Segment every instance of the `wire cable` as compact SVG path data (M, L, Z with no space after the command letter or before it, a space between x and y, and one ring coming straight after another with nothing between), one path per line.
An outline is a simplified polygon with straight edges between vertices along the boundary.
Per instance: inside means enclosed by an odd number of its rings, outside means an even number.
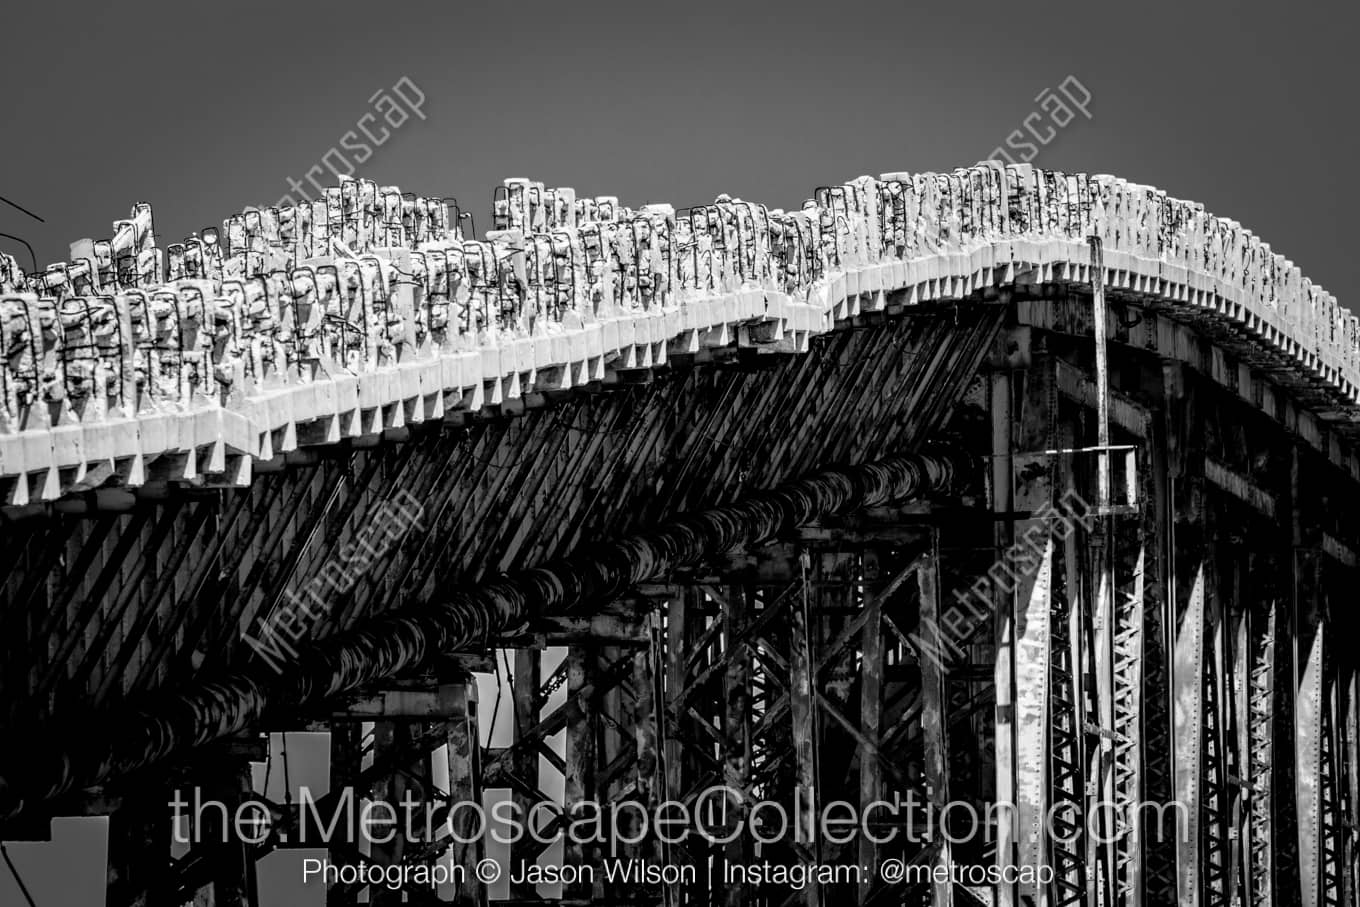
M0 195L0 201L24 213L42 223L46 221L41 217L12 201Z
M283 769L284 775L284 801L286 806L291 807L292 803L292 796L287 745L287 732L281 732Z
M26 248L29 253L33 269L32 274L35 275L39 272L35 253L31 246L27 241L20 237L5 233L0 233L0 238L10 239L20 243Z
M11 858L3 842L0 842L0 852L22 894L30 907L37 907L36 903L24 882L17 868Z

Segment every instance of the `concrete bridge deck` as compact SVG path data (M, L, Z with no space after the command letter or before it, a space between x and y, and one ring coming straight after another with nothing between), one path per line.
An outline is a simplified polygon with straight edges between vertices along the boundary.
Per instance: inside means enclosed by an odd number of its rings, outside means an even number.
M948 174L887 174L822 189L798 212L729 199L678 212L666 204L630 211L612 198L576 199L574 192L511 179L497 202L497 227L484 242L464 236L456 207L350 180L310 207L248 211L166 250L157 249L150 208L139 204L108 241L73 244L74 260L25 277L11 259L0 273L0 310L7 353L0 427L0 468L7 507L20 507L90 490L87 504L112 507L146 484L242 485L302 449L392 433L428 421L459 423L486 408L514 411L549 394L623 380L679 356L737 347L768 353L805 353L810 339L855 314L1055 282L1090 286L1090 235L1102 240L1106 286L1161 303L1178 318L1227 339L1317 418L1348 438L1360 411L1360 329L1355 318L1248 230L1155 190L1109 177L1060 174L1019 166L982 165Z
M827 862L1053 870L1052 883L808 886L802 902L1060 904L1344 904L1360 889L1360 663L1349 648L1360 545L1357 320L1239 225L1117 179L986 164L948 174L891 174L824 188L794 213L725 198L681 212L508 181L485 242L464 235L457 207L349 180L311 209L250 213L160 250L147 207L40 276L0 272L4 396L0 427L0 705L0 797L0 837L45 837L51 816L109 814L109 903L250 903L253 861L287 843L195 848L166 867L164 805L175 788L196 784L233 803L250 797L249 762L275 761L269 731L328 731L332 786L391 803L412 789L431 802L479 802L485 787L542 800L540 776L560 774L563 803L692 801L705 784L729 782L751 797L870 803L911 792L932 805L1013 803L1017 820L995 842L859 843L822 852ZM513 650L514 736L507 747L481 747L468 673L495 671ZM729 865L753 858L743 847L645 843L647 859ZM676 904L662 888L567 888L561 903ZM745 883L727 891L687 888L679 902L784 904L789 893ZM1147 802L1178 807L1174 834L1111 809ZM428 863L449 841L373 849L387 863ZM804 863L817 854L781 838L771 852ZM601 854L568 846L561 862L594 866ZM355 886L335 885L328 903L357 904ZM1075 810L1074 825L1041 827L1055 809ZM450 857L469 868L487 852L474 844ZM512 862L536 863L541 849L515 847ZM461 904L486 902L476 885L457 890ZM535 890L511 890L513 903L542 902ZM270 811L291 832L293 803ZM1071 521L1061 504L1093 504Z

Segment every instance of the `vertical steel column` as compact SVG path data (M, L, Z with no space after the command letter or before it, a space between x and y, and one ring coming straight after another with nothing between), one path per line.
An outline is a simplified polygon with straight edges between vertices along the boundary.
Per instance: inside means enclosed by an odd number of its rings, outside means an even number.
M1297 725L1301 680L1316 617L1315 563L1306 546L1311 528L1304 514L1303 477L1298 444L1290 450L1289 505L1284 536L1281 540L1281 561L1286 584L1281 595L1281 608L1277 621L1278 646L1276 658L1275 765L1275 794L1273 830L1274 896L1277 905L1292 907L1302 903L1302 891L1297 768Z
M390 804L398 816L402 814L399 806L413 784L405 770L411 766L412 735L409 721L379 720L374 723L374 760L392 760L393 770L375 782L372 788L373 798ZM406 837L403 830L395 829L389 840L374 840L371 845L371 859L374 864L384 866L400 865L404 860L406 852ZM383 905L400 904L403 900L402 892L372 884L368 886L370 903ZM386 833L381 831L373 837L387 838Z
M995 580L992 599L997 603L994 626L995 652L994 750L996 775L995 793L997 805L1003 810L997 826L996 866L1000 875L1012 877L1016 863L1015 770L1015 722L1014 718L1015 632L1014 604L1011 598L1012 589L1000 580ZM988 403L991 419L991 475L992 508L999 518L995 528L995 545L999 558L1010 546L1015 533L1012 515L1014 509L1014 429L1012 417L1013 381L1011 372L999 370L988 375ZM997 884L997 907L1017 907L1018 901L1014 885Z
M596 703L590 694L596 671L596 651L591 647L574 645L568 651L567 687L569 696L573 697L575 705L570 705L566 724L564 796L563 808L569 823L580 804L596 800L596 765L597 725L595 718ZM593 844L584 844L569 835L565 839L563 865L578 867L596 863ZM594 887L580 881L563 885L562 896L567 899L588 899L595 895Z
M1342 875L1342 823L1343 783L1337 741L1339 717L1339 685L1335 676L1335 658L1329 649L1323 658L1323 699L1321 715L1320 792L1319 830L1321 855L1320 871L1321 879L1321 903L1327 907L1341 907L1343 882ZM1318 635L1322 636L1326 625L1319 625Z
M1089 759L1087 824L1097 830L1088 847L1088 897L1096 904L1109 904L1114 890L1116 819L1111 813L1115 795L1114 763L1115 759L1114 674L1115 597L1114 580L1114 523L1111 508L1110 430L1109 426L1110 394L1107 340L1107 316L1103 284L1104 277L1103 250L1099 236L1088 237L1091 254L1091 278L1093 294L1093 328L1097 422L1097 514L1090 538L1090 563L1093 569L1092 650L1089 662L1094 678L1096 736Z
M686 789L686 776L685 767L687 758L679 731L683 721L679 713L669 714L670 706L680 695L685 688L687 647L686 605L689 594L688 587L674 587L666 602L665 680L663 706L668 712L667 732L664 738L665 784L668 799L677 798L683 795Z
M747 814L746 799L750 794L751 740L750 699L751 661L750 651L743 638L749 616L747 612L747 588L737 585L724 587L722 628L724 661L723 692L723 783L738 793L738 801L727 803L725 819L738 828L744 826ZM723 858L729 865L746 866L752 862L749 837L743 830L725 845ZM751 896L747 886L741 883L726 886L722 899L730 907L744 907Z
M1111 504L1111 485L1109 451L1110 442L1109 427L1109 390L1107 332L1107 317L1103 285L1104 272L1102 243L1099 237L1091 235L1088 239L1091 259L1090 272L1093 295L1093 337L1095 350L1097 422L1097 505L1103 515Z
M1156 408L1139 482L1148 495L1141 522L1144 561L1145 629L1143 643L1143 799L1159 807L1176 803L1173 770L1173 692L1171 664L1176 624L1176 607L1170 531L1173 522L1171 462L1168 427L1168 411L1165 406ZM1175 903L1177 895L1177 859L1175 813L1171 813L1171 828L1166 828L1166 817L1160 809L1144 810L1138 822L1143 846L1143 879L1149 906ZM1149 398L1164 400L1165 375L1160 363L1145 370L1141 381Z
M1173 669L1175 758L1174 767L1176 800L1181 810L1177 823L1178 871L1178 904L1182 907L1198 907L1201 902L1201 853L1200 844L1204 719L1203 670L1205 646L1205 568L1201 561L1195 572L1189 594L1189 601L1177 634Z
M329 722L330 738L329 790L333 795L355 786L362 767L362 723L354 720L333 720ZM327 892L327 907L352 907L358 903L359 886L333 885ZM341 866L350 863L353 844L346 845L337 843L337 847L331 848L329 856L334 865ZM357 827L345 827L345 811L341 811L338 821L346 833L342 840L349 842L358 842L359 836ZM362 792L355 790L355 797L360 796Z
M796 764L795 806L805 840L812 840L814 858L820 860L820 829L815 829L819 783L817 759L816 669L817 661L813 639L816 625L812 605L811 557L805 551L799 556L802 573L802 594L791 610L790 659L790 704ZM804 891L805 903L810 907L818 907L822 902L820 885L810 882Z
M1315 631L1298 689L1295 707L1295 766L1299 872L1302 892L1302 907L1318 907L1322 906L1323 874L1322 860L1323 760L1324 708L1324 655L1325 634L1320 627Z
M658 752L658 729L657 712L659 704L664 701L657 669L657 636L660 625L658 613L652 610L647 616L649 644L637 650L633 656L632 683L634 691L634 705L632 715L635 762L634 782L637 800L649 811L665 798L657 795L665 791L665 780L661 773L662 765ZM644 858L650 860L662 855L654 852L644 853Z
M948 732L949 718L946 712L945 676L941 659L928 657L921 660L921 719L925 756L924 764L928 796L933 815L940 815L950 800ZM936 530L932 535L930 552L918 572L920 633L931 651L942 652L944 644L940 627L939 572L939 538ZM953 907L953 884L943 881L932 881L931 907ZM948 867L953 863L948 839L940 835L939 851L934 859L934 865Z
M1035 354L1032 367L1024 374L1024 392L1016 440L1020 452L1015 458L1013 504L1016 515L1013 546L1008 550L1014 583L1015 644L1013 649L1015 743L1014 758L1017 867L1032 869L1034 879L1049 862L1050 748L1053 585L1055 538L1047 518L1029 516L1054 501L1055 460L1045 452L1054 446L1057 405L1053 358ZM1017 903L1040 902L1041 885L1022 881L1016 884Z
M1105 515L1098 518L1091 534L1089 562L1094 569L1091 623L1090 627L1091 649L1086 662L1093 679L1092 697L1094 726L1087 758L1088 771L1086 824L1089 832L1093 830L1088 847L1088 897L1093 904L1108 904L1112 900L1115 869L1116 819L1111 810L1115 801L1115 654L1116 610L1113 569L1114 543L1112 517Z
M861 630L860 730L865 739L877 750L881 746L883 695L884 647L883 642L882 600L878 588L867 589L863 606L870 611ZM859 758L859 792L860 816L867 815L868 806L881 797L882 773L879 757L862 751ZM860 904L866 903L877 879L880 865L879 847L866 835L861 835L859 853L860 867L868 870L860 879L858 898ZM881 565L876 551L865 551L866 575L870 563L878 563L880 582L876 585L881 587Z
M1245 572L1241 557L1232 553L1232 597L1225 599L1224 615L1225 637L1230 647L1225 659L1227 663L1225 690L1231 698L1231 708L1224 711L1231 724L1231 732L1224 736L1230 757L1227 769L1230 787L1229 843L1232 850L1228 883L1228 899L1230 904L1243 904L1250 894L1250 814L1251 782L1248 772L1250 756L1250 682L1252 649L1250 631L1251 598L1245 587Z
M1029 371L993 374L991 392L993 435L993 509L1009 518L1010 526L998 526L997 546L1014 586L998 580L998 601L1006 603L997 609L996 730L997 803L1002 812L997 834L997 864L1002 873L1029 866L1035 873L1049 862L1045 829L1048 822L1048 746L1052 593L1054 541L1046 520L1027 518L1030 513L1053 501L1053 467L1051 455L1036 452L1052 449L1056 403L1052 360L1037 354ZM1014 885L998 884L998 906L1010 907L1039 902L1039 886L1018 882ZM1019 419L1012 416L1015 377L1024 376Z
M1049 757L1051 767L1047 818L1048 848L1054 871L1052 898L1055 905L1083 905L1096 903L1096 858L1093 840L1088 836L1090 812L1099 791L1093 773L1100 769L1089 762L1090 743L1088 727L1095 727L1091 697L1094 692L1090 639L1089 538L1070 531L1063 537L1062 592L1053 596L1049 711L1051 718ZM1064 491L1073 490L1073 464L1069 454L1060 461L1059 482ZM1075 447L1074 433L1067 427L1059 436L1065 449Z
M1116 537L1121 557L1120 586L1114 606L1113 725L1114 856L1113 871L1114 903L1120 907L1143 907L1144 859L1142 817L1137 810L1143 798L1144 754L1143 750L1145 631L1147 620L1145 609L1148 581L1148 546L1144 531L1146 519L1141 515L1135 519L1122 522ZM1145 497L1140 506L1150 509Z
M1180 362L1163 360L1163 397L1166 417L1169 506L1174 516L1171 527L1169 576L1172 582L1176 629L1170 681L1173 694L1173 772L1177 820L1177 902L1180 907L1200 907L1204 902L1207 853L1205 844L1206 709L1214 700L1211 690L1206 703L1206 675L1210 674L1209 614L1213 564L1209 554L1203 469L1203 441L1196 411L1197 398Z
M1203 771L1201 776L1203 892L1205 907L1228 907L1233 844L1230 834L1231 802L1231 723L1228 717L1232 710L1228 686L1225 679L1231 660L1227 651L1226 608L1220 593L1219 556L1217 544L1211 540L1206 547L1205 590L1206 645L1203 684ZM1214 521L1211 511L1204 514L1205 533L1212 539Z
M1345 838L1345 852L1343 856L1343 867L1346 882L1343 902L1353 904L1360 900L1360 866L1357 862L1357 832L1360 828L1360 753L1357 749L1357 734L1360 730L1360 673L1353 667L1349 667L1345 674L1346 693L1341 740L1342 755L1346 772L1347 807L1344 816L1347 827Z
M665 660L665 714L667 723L664 750L667 799L684 800L706 771L687 749L685 741L697 739L702 736L695 728L698 722L683 700L689 684L691 659L696 657L703 646L706 628L703 614L694 606L698 594L692 586L673 586L667 601ZM701 841L691 837L682 850L698 865L696 884L669 891L674 904L708 904L710 895L707 885L706 849Z
M1247 832L1248 889L1246 901L1254 907L1272 907L1275 903L1275 789L1277 750L1275 738L1279 641L1279 604L1273 599L1266 601L1264 610L1251 611L1245 617L1246 636L1250 644L1248 675L1247 779L1251 786Z
M667 711L668 664L665 634L669 616L663 616L662 607L668 611L674 599L673 593L662 603L654 601L648 620L649 645L644 653L638 653L644 660L642 665L634 664L634 681L639 691L636 703L635 724L638 743L638 764L639 794L652 810L660 803L675 799L670 787L672 723ZM651 855L666 866L680 865L671 844L658 838ZM682 899L675 886L664 886L662 904L666 907L676 907Z
M252 907L258 903L257 896L255 862L250 848L243 841L235 840L237 832L235 828L228 829L225 843L222 836L223 828L205 829L204 841L212 863L211 907ZM203 787L205 798L225 803L232 816L236 815L241 804L253 798L252 775L249 761L239 756L228 753L209 758L204 768L211 778Z
M455 835L451 848L450 863L463 868L463 878L456 886L454 903L464 907L485 907L487 900L486 886L477 880L476 867L485 854L483 836L474 834L477 825L475 811L459 804L474 804L479 809L483 802L480 731L478 722L476 682L468 678L456 688L453 712L446 724L447 762L447 784L450 807L454 810L449 824Z
M517 745L538 724L543 703L540 698L541 679L541 653L535 649L516 649L514 654L512 688L513 718L514 722L512 740ZM511 762L511 770L524 786L532 790L539 787L539 759L537 747L517 747ZM511 846L510 858L512 878L525 879L526 867L536 863L537 857L532 841L527 835ZM528 818L534 798L521 789L512 794L520 810L519 815ZM515 898L531 898L536 896L536 886L521 883L511 885L510 895Z
M110 815L108 825L106 904L110 907L152 907L173 902L173 895L168 889L172 815L169 806L169 789L160 785L147 784L136 798L128 798ZM183 798L193 804L193 794L191 789Z

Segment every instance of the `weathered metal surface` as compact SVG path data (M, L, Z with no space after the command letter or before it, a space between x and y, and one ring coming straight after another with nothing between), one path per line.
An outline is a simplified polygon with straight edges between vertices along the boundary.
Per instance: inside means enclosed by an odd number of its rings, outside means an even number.
M461 692L447 721L447 772L445 783L450 804L481 804L483 796L480 735L475 683L470 680L460 684ZM462 907L485 907L487 896L486 886L478 883L475 871L477 865L485 855L485 842L476 832L476 816L465 807L453 813L448 824L452 832L450 862L464 868L464 875L455 881L454 903Z
M879 588L882 584L881 567L877 552L867 551L865 555L865 573L874 573L874 582L867 581L862 607L866 614L860 633L860 700L858 704L860 732L874 752L882 745L885 653L884 626ZM863 808L880 798L882 783L882 771L879 760L866 752L860 755L858 804ZM858 842L861 865L868 868L875 876L866 875L860 879L858 895L861 901L867 900L873 889L881 863L878 844L866 835Z
M466 585L565 555L587 540L639 531L676 513L725 503L746 488L768 488L827 463L857 464L916 444L941 421L995 328L1002 310L992 307L892 320L872 330L836 332L814 357L781 359L767 371L740 365L678 368L654 382L460 430L418 429L407 444L351 451L309 467L270 474L245 490L141 502L132 513L93 519L58 514L0 528L0 670L6 690L24 691L4 699L6 728L32 724L56 708L106 708L124 699L238 667L255 654L244 638L304 603L318 615L303 628L308 639L326 637L403 602L429 601L441 584Z
M1203 788L1204 685L1203 668L1205 653L1205 577L1202 565L1195 574L1188 605L1177 633L1174 659L1175 781L1176 798L1185 811L1177 829L1179 868L1179 903L1185 907L1197 907L1201 902L1200 875L1203 869L1199 850Z
M993 732L995 759L995 793L998 803L1017 803L1015 761L1016 739L1015 679L1016 637L1015 610L1011 602L1013 588L1004 577L993 577L992 582L992 600L996 602L994 624L995 651ZM1000 519L1016 510L1014 490L1014 461L1013 376L1005 371L988 375L987 402L990 419L990 436L992 507L999 517L994 531L995 551L1006 551L1013 538L1012 527ZM997 828L997 867L1003 872L1015 866L1017 830L1012 822L1002 821ZM1015 885L1003 883L997 887L998 907L1017 907Z
M924 763L927 792L931 806L940 816L951 801L949 771L948 727L949 723L944 693L945 678L942 665L935 659L922 659L921 725L924 744ZM936 652L942 649L938 551L938 538L934 538L929 557L917 572L920 598L919 619L923 634ZM944 881L932 881L931 907L954 907L953 885ZM952 864L951 841L941 835L933 865L949 868Z
M812 843L810 848L815 860L821 857L820 839L814 836L815 823L819 804L827 802L820 794L819 749L819 700L815 674L817 661L813 650L815 630L811 622L815 619L809 573L810 566L805 562L802 566L802 588L791 610L790 649L790 709L792 721L792 742L796 767L795 808L801 808L800 822L806 823L804 834ZM820 907L823 901L820 885L814 884L808 886L801 899L808 907Z
M599 704L593 697L582 694L596 683L597 649L592 646L573 646L567 652L567 691L576 704L566 718L563 810L569 816L579 815L576 811L586 804L598 802L596 775L598 724L596 713ZM569 837L564 843L564 863L576 866L595 859L586 850L598 846ZM595 892L585 878L564 886L563 896L573 899L590 898Z
M948 453L903 457L851 470L830 470L773 491L755 493L737 503L675 520L646 534L593 547L591 552L474 589L447 594L439 603L388 616L326 642L309 646L280 675L263 666L177 695L156 710L107 716L107 726L119 731L75 747L70 729L40 735L49 742L43 753L7 753L1 778L0 814L11 815L37 801L155 763L175 752L241 731L273 708L294 708L326 700L379 679L419 667L439 654L523 623L530 614L612 600L637 583L661 577L676 567L697 563L701 557L770 538L779 530L808 523L817 516L948 489L968 472L967 460ZM73 731L85 737L88 727Z
M1015 521L1005 560L1011 590L1003 606L1010 609L1015 622L1011 669L1014 686L1015 761L1006 770L1015 776L1014 822L1017 847L1016 867L1036 873L1051 863L1043 829L1055 819L1050 811L1050 772L1056 773L1057 750L1049 742L1049 730L1062 722L1050 713L1053 658L1054 574L1057 540L1052 525L1043 516ZM1034 514L1055 501L1056 460L1035 451L1052 450L1056 420L1053 360L1044 358L1023 374L1012 462L1012 500L1015 510ZM1018 883L1016 904L1040 897L1038 884ZM1064 816L1056 821L1069 821L1074 817Z
M1323 632L1315 632L1305 660L1295 705L1296 729L1295 733L1296 787L1299 869L1303 907L1319 907L1323 903L1323 825L1322 756L1323 744L1324 674L1325 638Z
M1114 903L1128 907L1141 907L1144 902L1144 830L1139 808L1144 792L1144 726L1143 717L1145 610L1148 599L1147 541L1140 522L1135 530L1122 525L1115 540L1121 553L1119 586L1114 603L1113 676L1113 752L1112 756L1113 786L1112 844L1115 850L1113 868Z
M0 543L0 589L9 734L32 734L37 745L0 754L0 814L30 813L57 794L169 763L226 733L333 717L380 718L380 759L361 771L356 739L336 734L333 781L371 787L386 799L431 784L426 732L450 744L449 790L469 801L489 782L538 800L540 758L567 783L568 801L687 799L716 779L739 791L728 821L747 817L755 797L798 795L802 807L923 791L938 813L953 798L1018 804L993 853L976 846L773 845L779 858L880 868L888 854L953 868L1055 868L1055 886L858 885L808 886L800 896L817 904L930 896L937 906L992 894L998 904L1324 906L1354 901L1359 760L1351 595L1360 532L1356 430L1357 323L1236 227L1118 181L987 166L940 177L892 175L828 188L794 216L728 200L686 213L572 202L527 183L509 188L487 244L460 240L461 272L437 261L432 246L452 235L422 200L376 214L355 196L351 222L284 240L262 219L237 221L243 294L203 251L176 250L174 286L158 297L151 267L81 271L42 298L0 298L11 347L0 437L4 503L51 508ZM465 646L565 643L574 655L546 680L533 653L516 653L517 742L484 755L471 725L415 729L449 710L437 694L383 691L382 682ZM278 675L245 658L238 637L325 580L403 497L418 520L327 606ZM990 515L961 503L860 513L880 501L948 483L948 456L866 464L920 446L951 414L954 442L981 449L991 416ZM1120 498L1108 452L1125 441L1140 485L1103 524L1063 538L1040 515L1058 494L1082 492L1098 505ZM114 894L132 903L152 887L133 850L164 844L155 813L112 807ZM580 886L565 895L621 903L769 900L769 888L697 884L681 892ZM241 900L241 859L199 851L179 869L181 894ZM987 593L997 615L991 640L944 640L960 610L941 605L942 579ZM669 848L663 861L736 867L754 855L743 841ZM950 541L904 571L918 575L917 612L888 571L942 526ZM983 561L1041 527L1043 543L1004 583ZM250 303L261 317L210 349L197 318L240 315ZM346 288L298 273L298 252L335 254ZM1176 830L1122 813L1139 799L1186 808ZM350 318L360 294L376 316L350 334L313 323L313 313ZM656 594L668 598L665 628L646 622ZM101 787L72 811L122 802ZM559 681L570 689L562 708L539 711ZM947 669L921 654L949 649L962 662ZM576 848L567 860L597 867L600 853ZM963 387L986 356L988 372L964 398ZM542 849L519 847L514 862L538 861ZM194 429L160 445L167 423ZM988 354L1000 321L1018 322Z
M1272 907L1275 902L1275 838L1274 820L1277 800L1275 787L1277 751L1275 736L1278 669L1276 663L1279 635L1278 604L1271 600L1264 610L1249 614L1247 620L1249 650L1248 707L1248 768L1252 794L1249 803L1248 847L1247 854L1249 863L1247 899L1249 903Z

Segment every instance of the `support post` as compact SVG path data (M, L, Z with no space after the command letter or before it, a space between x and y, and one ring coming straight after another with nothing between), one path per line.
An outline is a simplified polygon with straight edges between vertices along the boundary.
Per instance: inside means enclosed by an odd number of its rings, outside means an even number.
M860 733L877 750L881 744L883 698L884 642L883 638L882 603L876 587L882 585L881 581L867 588L863 606L869 610L861 631ZM867 815L867 807L881 796L882 772L878 755L862 751L859 755L859 802L862 816ZM861 868L869 870L861 876L858 894L860 904L867 901L877 880L880 861L879 847L868 835L860 834L859 857ZM882 565L877 552L868 550L865 554L866 575L872 562L876 576L882 577Z
M1050 861L1044 832L1049 823L1050 749L1049 744L1053 598L1054 536L1046 516L1031 516L1015 520L1013 541L1005 553L1013 580L1014 643L1010 656L1013 661L1013 715L1015 742L1008 773L1014 777L1014 821L1016 828L1016 867L1033 870L1018 879L1039 878ZM1024 373L1023 403L1015 436L1021 455L1013 456L1013 510L1031 515L1052 504L1056 465L1048 450L1053 449L1056 397L1051 356L1036 353L1031 368ZM1015 887L1015 904L1038 903L1043 894L1039 884L1020 880ZM1002 708L998 683L998 712Z
M539 722L542 703L540 699L541 675L541 654L537 649L514 649L513 676L513 713L514 723L512 742L519 744ZM517 747L511 761L511 771L523 786L535 791L539 785L539 764L538 747ZM511 846L510 859L513 879L525 879L527 867L537 864L537 856L531 837L527 835ZM523 790L517 790L512 794L522 816L529 817L529 811L534 807L534 798ZM522 882L510 885L511 898L537 898L536 886Z
M1167 428L1168 464L1167 493L1172 520L1170 575L1171 625L1174 642L1169 674L1173 705L1173 788L1178 809L1176 835L1177 907L1200 907L1200 860L1199 837L1201 804L1202 668L1204 647L1203 568L1198 545L1188 551L1182 551L1181 526L1189 522L1189 540L1195 540L1195 513L1186 520L1187 494L1196 486L1187 476L1190 413L1180 366L1172 361L1163 361L1163 389ZM1190 509L1198 502L1189 501Z
M1112 884L1115 904L1124 907L1142 907L1144 900L1144 859L1142 816L1137 811L1144 794L1144 664L1150 647L1145 645L1149 577L1147 541L1144 531L1145 517L1141 514L1118 525L1115 536L1120 554L1119 590L1114 603L1112 716L1114 737L1112 758L1114 799ZM1145 497L1141 507L1151 507Z
M723 689L724 713L723 780L725 785L738 793L737 801L726 803L724 818L735 828L743 830L747 815L751 765L750 688L751 656L743 638L747 619L747 590L743 586L731 585L724 588L723 610L724 666ZM723 858L728 865L743 867L751 863L750 840L744 831L739 831L725 847ZM749 901L750 893L746 885L738 883L725 886L724 901L729 907L743 907Z
M596 653L592 647L574 646L569 649L567 679L569 695L575 698L575 705L568 714L566 732L564 807L567 823L571 821L582 804L594 801L596 796L596 758L597 730L594 712L597 705L589 690L594 682ZM568 834L564 848L563 865L578 867L599 862L594 851L596 845L577 842ZM562 897L567 899L588 899L595 895L594 887L583 880L563 885Z
M211 855L211 907L253 907L258 903L254 860L246 843L238 838L234 827L228 829L224 839L221 825L205 830L204 840ZM234 817L241 804L253 797L250 763L237 756L225 754L211 760L203 767L211 774L212 782L203 785L205 797L224 803Z
M1049 714L1051 721L1049 746L1050 780L1046 792L1050 800L1044 825L1054 874L1054 903L1059 907L1096 902L1097 856L1090 830L1090 813L1099 793L1095 776L1101 765L1088 762L1090 750L1098 750L1098 738L1089 732L1098 709L1092 707L1095 673L1092 662L1090 562L1093 555L1091 538L1070 531L1063 536L1062 589L1052 597ZM1059 486L1065 493L1075 491L1075 464L1069 454L1059 461ZM1074 428L1065 424L1059 434L1062 448L1072 449L1077 441Z
M410 778L401 770L411 766L411 734L407 721L379 720L374 722L374 759L391 759L401 767L380 779L372 787L373 799L389 803L397 816L401 816L400 804L413 786ZM402 864L406 850L405 835L398 828L389 841L373 841L371 859L376 866L392 866ZM370 903L385 905L401 903L401 892L387 889L380 885L368 885Z
M1274 907L1276 890L1275 854L1276 770L1277 751L1275 729L1277 723L1278 629L1280 605L1271 595L1262 608L1249 610L1244 620L1248 648L1247 731L1247 776L1251 786L1246 834L1248 843L1246 850L1248 889L1245 893L1248 904Z
M1155 411L1140 484L1148 492L1141 523L1144 571L1145 619L1142 668L1144 799L1155 804L1174 804L1174 711L1172 669L1176 624L1176 604L1174 592L1174 565L1171 542L1173 480L1169 442L1170 413L1165 404L1166 373L1159 362L1145 368L1141 379L1147 396L1164 402ZM1158 811L1144 811L1139 821L1144 856L1143 877L1148 905L1173 904L1177 896L1177 829L1173 812L1170 829Z
M790 695L796 766L796 808L802 809L798 815L808 824L801 830L805 840L812 840L814 858L820 862L820 830L813 828L817 812L818 794L816 688L815 667L817 662L813 646L813 631L811 559L806 551L799 556L802 575L801 599L792 607L790 659ZM811 907L820 907L822 900L820 885L810 882L804 891L804 903Z
M634 653L632 682L635 697L632 719L635 744L635 783L637 800L648 810L652 810L662 800L657 796L664 788L664 779L661 775L661 762L658 756L658 738L657 713L660 689L657 672L656 645L650 644ZM659 617L654 610L648 616L649 637L659 630Z
M329 790L333 795L354 787L358 779L362 762L362 723L352 720L342 719L330 721L330 749ZM358 904L358 886L335 885L328 889L326 899L327 907L353 907ZM330 850L329 856L334 866L345 866L351 859L352 851L339 841ZM355 842L359 840L357 827L344 828L345 833L341 837L342 842ZM345 811L341 811L339 821L344 823ZM361 791L355 791L356 798L360 795Z
M1314 633L1298 689L1295 716L1296 791L1299 867L1303 907L1321 907L1323 881L1322 772L1324 689L1325 634L1319 631Z
M476 866L485 856L483 836L473 834L477 826L476 811L459 804L473 804L479 809L483 803L480 732L478 719L476 683L470 678L456 686L454 714L449 717L446 728L448 774L446 778L450 807L454 810L450 826L455 833L449 856L452 865L462 867L462 879L455 886L454 903L463 907L485 907L487 900L486 886L477 879Z
M921 722L924 741L926 782L931 811L940 820L950 799L948 734L949 718L946 712L945 675L939 658L921 658ZM931 651L941 652L943 644L940 623L939 574L939 541L937 532L932 534L930 554L918 571L920 631ZM947 881L935 879L932 883L931 907L953 907L953 884ZM944 867L947 874L952 863L952 855L948 838L941 834L934 865Z
M171 814L166 789L159 786L149 786L138 797L126 799L111 815L108 823L107 890L106 903L111 907L156 907L169 904L175 899L168 890L171 832ZM183 799L193 802L193 793L191 789Z
M1017 827L1016 807L1015 642L1015 622L1012 589L1001 580L994 580L993 601L997 604L995 618L995 669L994 744L996 777L995 788L996 801L1003 811L997 829L996 866L1000 877L1014 877L1017 857L1015 836ZM999 516L995 531L995 546L999 559L1009 549L1015 533L1013 522L1005 517L1014 511L1014 428L1012 418L1013 372L999 369L988 376L988 402L991 419L991 436L992 469L990 478L993 511ZM1018 907L1017 894L1014 885L1002 883L997 886L997 907Z

